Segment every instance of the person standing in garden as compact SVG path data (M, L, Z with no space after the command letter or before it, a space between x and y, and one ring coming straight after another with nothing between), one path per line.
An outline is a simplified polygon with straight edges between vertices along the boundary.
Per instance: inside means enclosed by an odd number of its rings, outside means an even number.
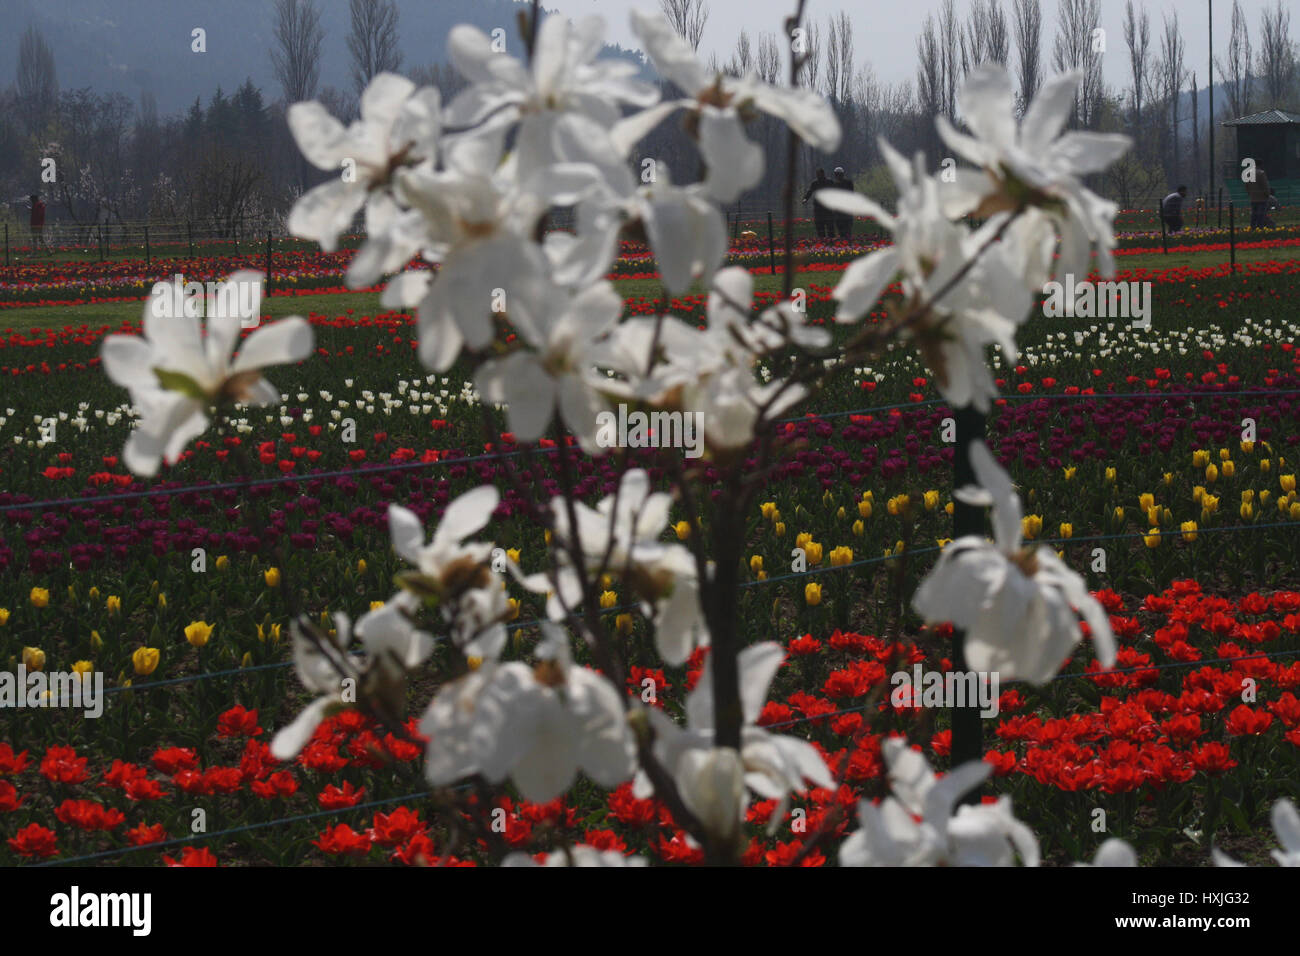
M819 167L816 171L816 177L807 189L803 198L803 204L807 203L810 197L814 197L814 222L816 234L819 238L832 238L834 234L833 213L824 205L816 200L814 194L821 189L833 188L834 184L825 174L824 168Z
M834 218L839 237L843 239L851 238L853 222L853 215L844 213L837 213ZM835 179L831 185L835 188L844 189L851 192L855 191L852 181L846 176L844 167L835 167L834 172Z
M1263 228L1267 226L1271 189L1266 171L1261 167L1257 167L1254 181L1246 184L1247 193L1251 204L1251 211L1250 228Z
M1182 204L1187 192L1187 186L1179 185L1176 190L1165 197L1161 204L1161 216L1169 232L1174 233L1180 232L1183 227Z
M30 226L33 248L40 248L43 243L43 229L45 222L46 207L39 193L34 193L29 196L30 214Z

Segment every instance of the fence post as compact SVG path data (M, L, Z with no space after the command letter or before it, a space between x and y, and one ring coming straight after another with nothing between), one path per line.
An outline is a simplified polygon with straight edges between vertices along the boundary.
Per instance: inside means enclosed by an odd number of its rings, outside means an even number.
M149 228L148 224L144 224L144 241L146 261L146 265L149 265L151 261Z
M1162 208L1160 217L1162 237L1163 252L1167 255L1168 251L1166 227L1165 217L1163 215L1163 210Z
M970 405L954 409L956 447L954 451L953 488L959 488L976 483L969 452L971 442L984 439L986 429L986 416ZM967 707L953 708L952 717L951 759L953 768L969 761L980 761L983 756L983 732L978 701L967 700ZM953 525L953 540L969 535L984 537L984 511L983 507L954 500ZM968 670L964 649L965 632L954 628L952 651L953 670L960 673ZM979 787L962 800L966 803L979 803Z
M4 227L5 259L5 264L7 268L11 265L10 259L9 230L7 222Z
M1223 194L1223 190L1221 186L1218 189L1218 200L1217 204L1218 214L1217 220L1218 228L1222 229Z
M767 213L769 240L770 274L775 277L775 254L773 230L773 219L770 209Z
M104 224L100 223L97 228L99 249L101 262L105 260L106 256L106 245L104 235Z
M1234 204L1231 200L1228 205L1229 209L1230 254L1231 271L1235 272L1235 213Z
M267 236L266 261L264 296L270 296L272 273L272 234L270 229L267 229Z
M193 258L193 248L192 227L191 222L188 218L186 221L186 227L188 251L188 258Z
M239 253L239 241L240 221L238 218L234 224L233 234L234 232L234 253L237 257Z

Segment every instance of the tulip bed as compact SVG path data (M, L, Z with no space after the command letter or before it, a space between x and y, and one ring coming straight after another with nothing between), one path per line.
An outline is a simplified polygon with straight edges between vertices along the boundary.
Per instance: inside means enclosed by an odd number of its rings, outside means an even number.
M62 709L0 711L0 865L142 847L103 858L108 863L486 862L507 847L533 852L576 841L680 863L697 857L663 805L585 783L551 805L512 800L508 789L426 795L419 748L352 712L330 718L294 763L276 764L265 743L306 701L288 664L290 615L360 614L390 596L401 563L391 551L385 508L398 501L431 524L450 499L484 481L503 489L492 533L527 572L540 567L546 544L523 508L521 492L554 484L552 440L531 451L517 447L496 410L482 410L459 365L442 377L420 373L409 314L377 311L367 315L311 315L319 353L307 364L274 372L284 405L250 410L241 424L211 430L153 483L131 478L118 459L129 428L124 395L98 368L105 329L73 328L8 334L0 355L0 660L62 671L86 667L102 672L109 692L101 719ZM1089 858L1106 835L1126 837L1148 862L1206 863L1210 842L1251 863L1268 858L1268 807L1300 786L1300 497L1295 486L1300 450L1300 261L1283 260L1226 268L1131 273L1154 284L1152 328L1130 329L1124 320L1034 318L1021 331L1018 363L996 367L1003 398L989 415L988 440L1022 490L1025 536L1062 549L1109 610L1121 648L1117 673L1101 674L1086 642L1052 684L1003 686L999 715L984 722L984 745L997 773L986 793L1007 793L1053 863ZM905 601L951 533L952 446L943 439L948 410L913 351L901 346L843 379L777 432L784 456L749 527L742 613L751 640L779 640L789 652L759 723L805 736L823 750L840 784L781 811L771 801L752 806L747 864L827 865L840 840L804 847L820 829L848 833L858 798L884 795L880 741L895 730L922 744L935 767L946 767L951 737L945 713L891 702L889 676L916 663L946 668L951 631L919 629ZM633 664L628 689L677 716L707 653L665 671L614 589L601 600L606 625L625 635ZM486 800L504 811L499 847L462 841L459 813ZM543 604L510 584L518 612L509 655L528 653ZM583 492L593 500L613 491L610 461L579 458ZM810 316L831 325L833 275L807 289ZM675 313L706 322L706 296L683 296L669 303ZM628 454L662 477L669 453L638 449ZM628 296L630 313L654 310L649 278L645 294ZM58 420L54 442L43 442L40 422ZM806 554L807 571L791 569L794 546ZM250 479L266 482L250 488L206 487ZM430 683L413 688L412 702L428 700ZM484 413L497 434L484 445ZM53 508L36 501L87 498Z

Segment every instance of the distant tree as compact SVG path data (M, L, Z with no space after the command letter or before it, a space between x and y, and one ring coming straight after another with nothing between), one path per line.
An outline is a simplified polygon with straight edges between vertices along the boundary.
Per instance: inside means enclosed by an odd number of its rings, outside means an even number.
M355 93L359 97L374 76L381 72L398 70L401 63L398 32L398 11L395 0L349 0L350 30L346 40L353 62L352 75Z
M706 22L709 16L709 10L705 0L659 0L660 9L676 33L690 44L693 49L698 50Z
M1021 113L1032 100L1042 82L1043 76L1041 57L1042 14L1039 0L1015 0L1014 13L1014 35L1018 59L1017 72Z
M1133 0L1127 0L1124 27L1124 37L1129 53L1132 90L1134 103L1132 117L1131 128L1135 131L1141 127L1143 99L1150 73L1149 57L1150 35L1150 17L1144 5L1141 9L1140 16L1135 14Z
M28 130L34 132L42 130L58 100L58 87L53 54L42 34L34 24L30 24L20 40L16 83L19 102Z
M1058 74L1076 69L1085 75L1076 92L1074 104L1074 123L1087 128L1093 125L1102 93L1101 53L1093 49L1094 32L1100 24L1100 0L1058 0L1058 30L1053 47L1053 65Z
M286 103L293 103L312 99L316 93L320 74L321 48L324 32L320 25L321 13L312 0L275 0L273 33L275 43L270 52L276 77L281 86Z
M1179 138L1179 110L1182 87L1188 77L1184 62L1185 47L1179 30L1176 12L1172 19L1164 18L1164 33L1161 39L1161 51L1157 69L1160 87L1160 95L1166 106L1168 118L1165 153L1167 167L1172 179L1178 179L1181 159L1178 146Z
M1250 114L1252 95L1252 52L1247 22L1238 0L1234 0L1232 12L1232 23L1226 68L1223 60L1214 59L1227 96L1229 107L1235 118Z
M1296 57L1294 47L1289 35L1290 13L1284 9L1280 0L1276 0L1275 7L1264 9L1261 14L1261 31L1257 73L1262 87L1262 92L1267 108L1287 108L1296 74Z

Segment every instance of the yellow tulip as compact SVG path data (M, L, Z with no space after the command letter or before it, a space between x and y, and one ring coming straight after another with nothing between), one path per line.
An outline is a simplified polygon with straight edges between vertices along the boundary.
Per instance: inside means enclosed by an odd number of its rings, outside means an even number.
M859 501L857 506L858 512L861 518L870 518L873 510L873 506L871 502L866 500Z
M1246 489L1241 492L1241 498L1242 502L1253 502L1255 495L1254 489Z
M1161 521L1163 512L1161 508L1154 505L1147 510L1148 523L1152 525L1158 525Z
M1104 478L1106 483L1115 483L1117 478L1116 468L1112 467L1108 467L1105 469Z
M0 608L0 626L4 626L9 621L10 614L9 610L5 608Z
M79 676L83 678L93 671L93 663L88 660L80 660L72 664L71 670Z
M273 643L278 643L281 637L281 623L273 623L271 629L271 639Z
M1292 520L1300 520L1300 501L1292 502L1289 509L1289 515Z
M42 588L33 587L30 592L29 597L30 603L37 608L44 608L48 606L49 602L49 590Z
M1249 454L1254 452L1255 442L1251 441L1241 441L1239 446L1242 452Z
M1207 482L1211 484L1215 483L1217 481L1219 474L1219 470L1217 466L1212 463L1206 466L1205 475Z
M833 567L838 567L850 564L853 560L854 555L852 550L846 546L839 546L832 550L830 554L830 562Z
M1266 507L1272 496L1271 490L1262 490L1259 494L1260 503L1262 507Z
M167 603L165 593L161 592L158 595L158 607L161 609L166 609Z
M1227 461L1230 457L1230 451L1226 448L1221 448L1219 451L1219 457L1221 461Z
M92 630L90 640L91 648L97 652L103 649L103 641L101 636L97 630Z
M1025 538L1031 540L1035 539L1041 531L1043 522L1040 515L1033 514L1022 517L1022 533Z
M923 497L923 503L926 511L933 511L935 507L939 504L940 496L938 490L929 490L924 492Z
M868 502L874 503L874 492L869 490L862 493L861 500L870 501Z
M1145 534L1143 539L1147 548L1153 549L1159 547L1161 535L1158 528L1151 528L1146 536Z
M1230 460L1225 460L1222 465L1222 475L1226 478L1233 478L1235 474L1235 466L1234 462Z
M674 525L675 532L679 540L685 541L691 536L691 523L685 520L681 520Z
M633 628L633 619L631 614L625 613L616 614L615 623L616 631L623 636L631 635Z
M1150 493L1144 493L1139 496L1139 505L1142 511L1147 512L1154 506L1154 496Z
M1201 502L1203 511L1206 511L1211 514L1217 512L1218 506L1220 500L1218 496L1211 495L1207 493L1202 498Z
M807 559L810 566L821 566L823 558L823 547L820 543L813 541L808 541L804 548Z
M1260 471L1263 473L1269 473L1271 469L1271 460L1266 458L1260 460L1259 465Z
M183 630L188 643L197 648L201 648L208 643L214 627L203 621L196 621L191 623Z
M365 575L367 568L367 564L364 558L358 560L357 565L357 573L361 575Z
M1296 476L1293 474L1288 474L1284 475L1279 475L1279 483L1282 491L1288 494L1296 490Z
M795 537L795 547L806 550L807 545L813 540L811 533L806 532L802 532Z
M954 503L950 501L945 506L945 511L948 516L952 516L954 512Z
M1162 478L1163 484L1167 487L1171 486L1173 481L1173 477L1174 477L1172 472L1164 472Z
M890 515L904 518L905 519L910 516L911 510L911 496L903 493L890 498L887 504L887 510Z
M216 558L215 566L218 571L226 571L229 566L229 560L227 556L221 555Z
M29 671L42 671L46 662L46 655L44 651L38 648L32 647L24 647L22 650L22 661L25 668Z
M507 557L513 564L518 565L521 558L521 553L519 549L515 548L511 548L506 550Z
M520 613L520 604L519 599L507 598L507 612L506 619L512 621L517 619Z
M88 592L88 599L93 602L99 601L100 592L97 586L92 586Z
M385 602L378 600L372 600L369 604L369 611L377 611L381 609L385 606Z
M136 674L143 676L149 676L157 669L160 659L160 652L157 648L141 647L132 654L132 662Z
M599 597L599 604L602 609L609 609L615 607L618 602L618 597L617 593L611 590L604 590Z
M1076 476L1077 470L1076 466L1063 468L1064 480L1069 481L1073 480Z
M1196 540L1197 536L1197 525L1195 521L1185 521L1180 524L1180 529L1183 533L1183 539L1188 542L1192 542Z
M865 530L865 526L862 520L855 521L852 527L852 532L855 536L859 537L863 536Z
M759 555L754 555L750 557L749 565L751 572L756 574L763 569L763 558Z
M1209 452L1206 450L1194 450L1192 458L1192 463L1194 468L1204 468L1209 462Z
M1193 501L1199 504L1202 500L1205 490L1204 486L1198 485L1193 487Z
M275 588L279 586L280 582L280 573L278 568L272 567L264 572L264 579L267 586L271 588Z
M769 501L761 504L760 509L763 518L771 520L776 509L776 503Z
M1253 519L1254 511L1252 502L1243 502L1240 507L1239 512L1242 518L1248 521Z
M1067 539L1072 537L1073 528L1071 523L1061 523L1059 527L1059 536Z
M783 537L786 532L786 525L782 522L776 522L774 529L775 534L779 537Z
M838 520L844 520L846 517L846 512L843 506L840 506L837 510L836 516Z
M1125 513L1123 507L1117 506L1113 512L1113 518L1116 523L1121 523L1124 521Z
M813 582L809 582L805 588L805 599L808 606L815 606L821 603L821 588L820 584Z
M253 662L251 651L245 653L241 659L240 665L242 669L251 666Z
M110 595L106 600L106 609L110 616L121 613L121 598L115 595Z

